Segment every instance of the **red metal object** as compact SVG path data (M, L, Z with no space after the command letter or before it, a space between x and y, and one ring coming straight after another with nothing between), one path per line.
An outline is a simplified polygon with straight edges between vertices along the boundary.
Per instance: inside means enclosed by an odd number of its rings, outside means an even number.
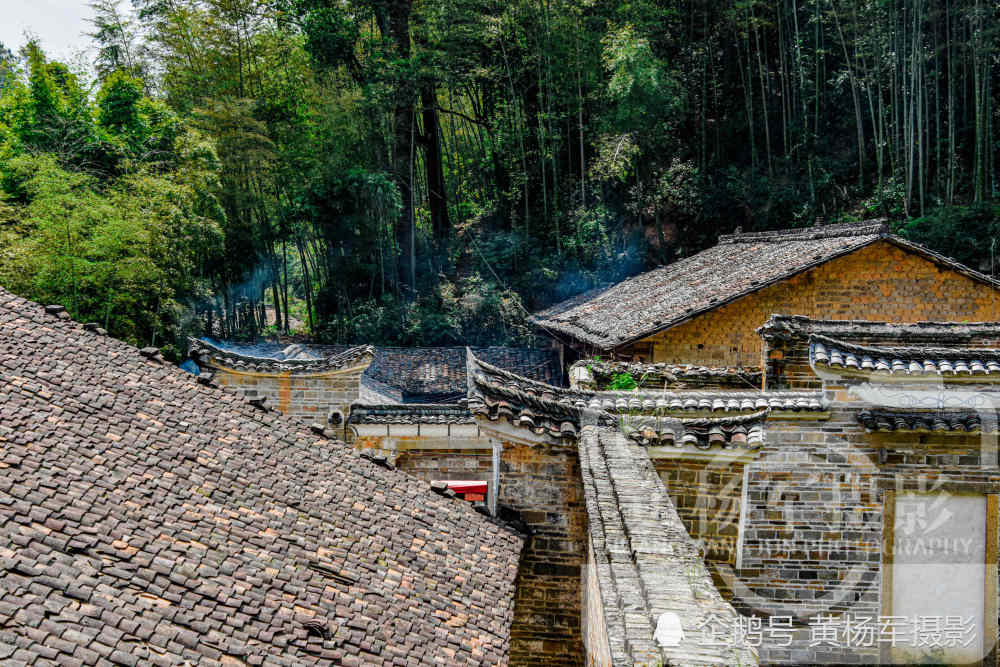
M444 480L448 487L457 493L462 494L487 494L487 482L483 481L469 480Z

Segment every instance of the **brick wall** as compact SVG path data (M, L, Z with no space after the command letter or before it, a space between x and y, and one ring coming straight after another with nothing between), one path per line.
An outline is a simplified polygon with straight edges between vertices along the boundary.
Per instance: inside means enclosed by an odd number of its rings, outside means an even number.
M863 404L834 400L827 418L815 421L768 419L768 436L759 460L749 463L742 569L734 571L745 587L732 601L743 614L793 616L803 623L819 614L879 617L883 612L881 594L883 528L885 489L923 478L933 486L937 480L964 487L970 485L992 492L1000 491L1000 471L981 467L979 434L938 433L867 433L856 419ZM809 629L801 625L790 647L765 643L761 650L761 664L785 664L878 663L879 649L841 649L813 644ZM844 399L843 387L828 386L828 398Z
M582 585L582 631L585 650L585 660L587 667L603 667L611 664L611 657L610 646L598 576L592 545L588 543L587 558Z
M268 374L238 371L216 367L214 378L220 385L259 392L267 397L265 406L304 420L310 423L316 422L326 424L329 416L333 411L339 411L344 418L348 417L350 404L358 398L360 377L366 368L351 369L313 374Z
M504 441L501 459L501 481L499 502L516 508L534 533L522 554L519 572L511 639L510 664L532 666L580 665L583 661L583 646L581 632L581 576L586 560L587 520L576 448L550 448Z
M403 451L398 454L395 461L398 468L407 472L414 476L428 481L444 479L455 480L474 480L490 482L492 471L492 453L488 443L484 442L485 448L476 450L450 449L418 450Z
M833 413L828 420L812 422L768 421L768 438L759 460L749 464L742 570L737 573L753 594L736 598L733 603L746 614L793 616L801 623L820 613L878 616L881 612L879 584L882 520L881 495L875 483L878 455L865 441L865 435L852 412ZM810 647L807 635L788 647L765 645L761 653L761 663L858 662L857 656L839 656L832 648ZM877 650L864 654L875 662Z
M705 560L711 562L723 562L735 565L739 515L743 476L743 467L742 463L655 458L653 464L690 536L696 540L703 540Z
M652 361L720 366L762 366L762 342L755 332L773 313L797 314L826 319L864 319L896 322L937 321L992 321L1000 319L1000 302L995 291L960 274L940 267L887 241L881 241L749 295L637 343L644 348L652 343Z

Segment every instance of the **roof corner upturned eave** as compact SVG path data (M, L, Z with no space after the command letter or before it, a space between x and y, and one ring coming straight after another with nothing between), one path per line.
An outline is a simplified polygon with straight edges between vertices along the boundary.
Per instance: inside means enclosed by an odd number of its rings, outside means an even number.
M201 339L188 337L188 355L200 365L237 373L311 375L366 370L375 357L375 348L370 345L360 345L321 359L281 359L253 356L230 350Z
M568 445L579 436L581 425L586 421L595 421L597 417L589 418L588 393L557 387L509 372L478 359L470 348L467 354L468 408L475 418L487 427L498 422L504 421L538 436Z

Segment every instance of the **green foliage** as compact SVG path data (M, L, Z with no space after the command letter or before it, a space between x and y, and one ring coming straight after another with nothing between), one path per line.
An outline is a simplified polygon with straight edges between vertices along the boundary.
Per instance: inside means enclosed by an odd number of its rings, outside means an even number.
M143 96L141 81L120 70L116 70L105 79L97 98L97 121L100 126L112 132L119 134L140 135L142 131L139 114L139 103Z
M612 376L611 380L608 384L607 390L612 391L631 391L637 389L638 386L633 376L628 373L617 373Z
M117 72L124 72L137 78L143 76L148 65L142 60L138 43L137 27L133 18L122 11L119 0L95 0L88 4L94 14L90 22L94 29L90 35L98 47L95 65L99 75L104 79Z
M625 3L447 0L417 3L362 0L132 0L93 0L96 86L28 42L19 60L0 46L0 279L37 298L60 299L87 317L110 319L113 331L137 339L175 340L181 328L211 327L222 338L306 332L329 341L408 344L531 343L536 332L526 323L526 312L701 249L738 225L751 230L887 215L907 236L991 272L996 262L995 141L991 112L998 100L995 41L984 28L992 13L960 1L949 6L956 20L944 22L940 5L914 6L923 15L902 21L908 6L741 2L727 5L669 5L642 0ZM905 88L915 80L931 94Z
M188 186L148 174L133 175L104 190L93 177L61 168L52 156L20 156L4 163L5 187L14 187L27 198L18 216L18 227L3 237L3 261L0 265L0 284L40 302L64 304L75 318L105 324L116 335L138 343L148 343L159 336L160 343L176 339L182 301L207 288L197 275L218 253L221 239L216 221L196 214L196 197Z
M161 103L143 97L141 81L120 71L107 75L93 105L73 74L63 64L48 62L39 48L29 42L27 75L5 88L0 96L0 285L41 302L64 304L76 318L105 325L113 334L143 345L155 341L176 357L180 352L191 305L209 298L223 240L221 225L226 218L217 201L219 164L213 145L190 126L186 127Z
M904 237L934 249L948 256L991 275L995 275L1000 267L1000 206L992 203L968 206L942 207L933 211L929 215L897 224L896 231Z

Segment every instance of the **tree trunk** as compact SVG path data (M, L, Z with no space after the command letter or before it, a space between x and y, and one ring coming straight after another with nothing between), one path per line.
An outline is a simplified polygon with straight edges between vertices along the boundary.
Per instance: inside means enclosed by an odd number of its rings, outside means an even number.
M433 83L426 83L421 90L423 132L421 140L424 150L424 162L428 201L431 217L434 240L439 243L448 238L450 231L450 223L448 214L446 185L443 172L443 164L441 144L441 134L437 95Z
M414 130L414 118L415 96L409 81L400 76L396 82L395 101L393 112L393 136L392 165L393 173L403 204L395 225L395 234L400 256L398 279L399 283L410 290L415 289L414 281L415 267L410 259L414 242L411 226L413 215L413 182L411 164L411 155ZM383 4L376 4L376 19L383 36L391 41L396 58L400 61L410 60L411 54L410 17L413 0L391 0Z

